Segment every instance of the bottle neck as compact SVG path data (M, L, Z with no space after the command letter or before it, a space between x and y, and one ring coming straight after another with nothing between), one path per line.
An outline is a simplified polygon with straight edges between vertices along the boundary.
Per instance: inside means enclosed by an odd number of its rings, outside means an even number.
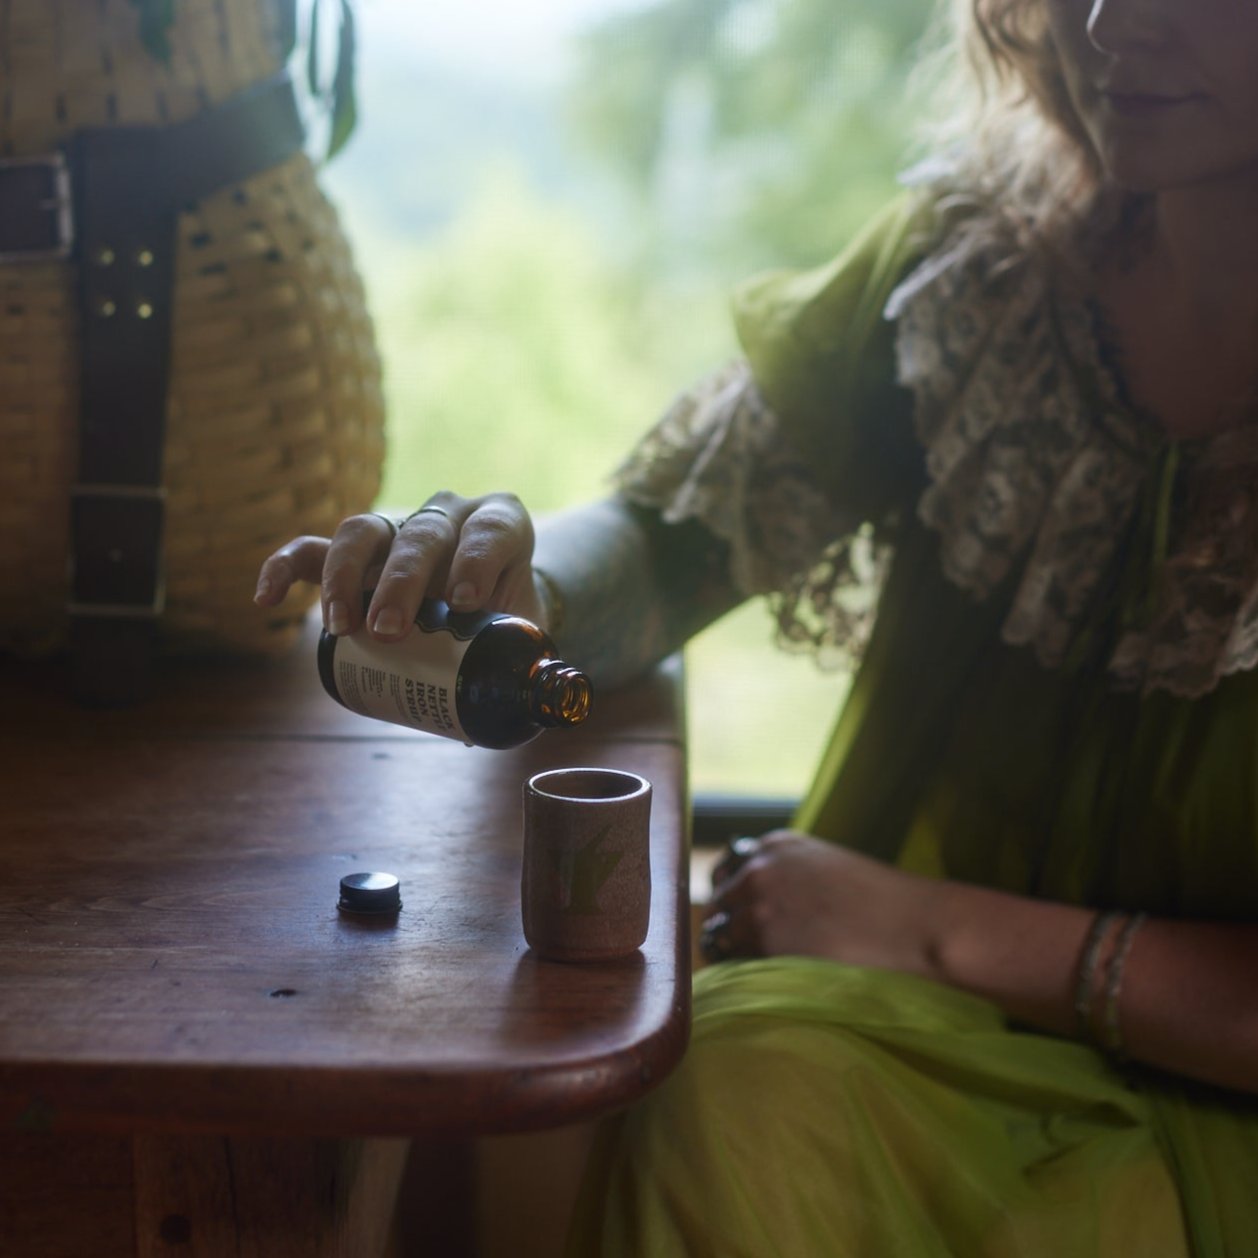
M544 660L534 671L531 678L530 713L533 720L539 725L550 727L576 725L585 720L591 710L593 695L592 683L587 675L559 660Z

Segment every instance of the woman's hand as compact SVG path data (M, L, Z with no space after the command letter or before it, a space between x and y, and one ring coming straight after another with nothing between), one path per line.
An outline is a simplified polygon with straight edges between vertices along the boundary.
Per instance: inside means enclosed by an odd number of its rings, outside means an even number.
M1097 910L1027 897L967 883L920 878L848 850L790 831L775 831L760 840L739 839L713 872L714 896L703 934L703 951L709 960L790 953L919 974L991 1001L1017 1022L1064 1036L1078 1035L1077 994L1082 957ZM1095 1002L1113 1000L1125 1051L1134 1058L1175 1073L1258 1095L1258 924L1151 918L1140 928L1109 998L1108 959L1092 989Z
M935 908L944 885L900 870L831 843L789 830L778 830L755 840L742 839L713 871L713 896L703 935L709 959L788 954L824 957L852 964L899 970L935 977Z
M532 566L534 530L529 514L516 496L500 492L470 499L442 491L395 529L386 517L369 512L344 519L331 539L306 535L292 540L271 555L260 569L255 601L262 606L277 606L297 580L320 584L324 626L337 636L353 632L365 622L371 635L382 641L398 641L411 630L420 602L427 597L443 598L457 611L489 610L513 612L546 627L546 609L536 587ZM364 618L361 594L374 585L374 593Z

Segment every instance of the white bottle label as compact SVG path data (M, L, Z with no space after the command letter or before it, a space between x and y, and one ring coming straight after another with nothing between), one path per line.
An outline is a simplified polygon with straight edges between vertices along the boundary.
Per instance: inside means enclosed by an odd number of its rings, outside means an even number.
M489 614L461 615L450 612L444 603L424 602L412 632L400 642L383 645L370 637L365 628L336 640L333 664L335 685L342 704L356 713L471 744L458 718L456 687L461 665L471 641L481 629L498 617Z

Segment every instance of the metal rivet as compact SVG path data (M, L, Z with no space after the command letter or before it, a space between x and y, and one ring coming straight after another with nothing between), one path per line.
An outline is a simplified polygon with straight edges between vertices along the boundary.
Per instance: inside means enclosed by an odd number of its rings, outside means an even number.
M143 267L147 267L152 265L154 261L154 255L151 250L145 249L141 249L136 256L136 260L139 266Z
M151 318L154 312L153 306L147 302L140 302L136 308L136 313L139 318L143 319L147 319Z
M103 267L107 267L113 264L116 258L115 252L109 246L103 246L96 252L96 258L97 264Z
M104 299L99 304L97 309L100 317L105 318L111 318L116 314L117 308L115 301Z

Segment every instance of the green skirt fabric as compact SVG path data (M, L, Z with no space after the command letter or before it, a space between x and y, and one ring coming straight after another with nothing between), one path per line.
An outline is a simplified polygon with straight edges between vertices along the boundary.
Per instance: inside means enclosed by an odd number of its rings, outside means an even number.
M1115 1073L1097 1052L1076 1043L1008 1029L999 1011L980 999L910 976L789 957L719 965L698 974L692 1044L684 1063L650 1098L607 1124L592 1159L570 1239L569 1255L740 1258L1079 1258L1088 1255L1157 1258L1252 1255L1258 1247L1258 1194L1253 1193L1252 1122L1226 1094L1185 1096L1156 1077Z

